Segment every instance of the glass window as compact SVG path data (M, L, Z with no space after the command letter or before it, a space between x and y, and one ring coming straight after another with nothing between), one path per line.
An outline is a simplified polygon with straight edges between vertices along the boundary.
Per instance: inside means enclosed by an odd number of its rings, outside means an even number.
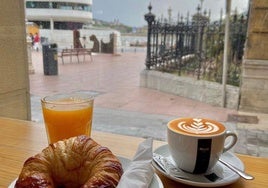
M54 22L54 29L65 30L72 30L81 29L83 25L83 23L73 22Z
M48 21L33 21L29 20L29 22L33 22L38 25L40 29L50 29L50 22Z
M26 8L49 8L50 6L49 7L49 2L41 2L30 1L26 2Z
M92 11L92 7L90 5L86 4L77 3L63 2L47 2L27 1L26 4L26 8L51 8L55 9L72 10L78 10L90 12Z

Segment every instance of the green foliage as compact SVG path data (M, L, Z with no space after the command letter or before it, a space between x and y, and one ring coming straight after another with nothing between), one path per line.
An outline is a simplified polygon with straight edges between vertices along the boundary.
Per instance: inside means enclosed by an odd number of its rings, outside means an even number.
M109 28L114 29L121 32L122 33L131 33L132 31L132 27L119 23L109 22L99 20L95 20L93 26L96 27Z

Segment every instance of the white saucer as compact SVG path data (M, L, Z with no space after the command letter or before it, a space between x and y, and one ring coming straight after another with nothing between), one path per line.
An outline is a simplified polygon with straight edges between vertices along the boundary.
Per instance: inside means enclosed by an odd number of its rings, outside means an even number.
M162 182L156 173L155 173L151 182L149 188L164 188ZM128 159L123 157L118 156L118 158L120 161L124 170L127 168L131 161L131 160ZM15 188L15 184L17 179L15 179L9 186L8 188Z
M181 183L193 186L202 187L216 187L228 185L233 183L237 181L237 180L241 177L219 162L217 163L210 173L214 173L220 177L219 179L218 179L214 182L197 180L198 178L190 180L187 180L179 178L173 177L164 172L157 164L153 162L153 165L160 173L168 178ZM233 165L242 170L244 170L244 165L241 160L232 153L227 151L227 152L223 153L221 157L224 161L228 162ZM174 161L173 161L169 152L168 145L163 145L155 150L154 152L170 159L174 165ZM196 175L196 177L200 176L201 175Z

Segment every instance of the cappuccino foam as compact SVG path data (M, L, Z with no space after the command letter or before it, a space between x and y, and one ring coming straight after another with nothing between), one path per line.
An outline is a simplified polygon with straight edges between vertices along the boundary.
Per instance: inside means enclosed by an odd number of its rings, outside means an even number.
M225 130L225 126L220 123L216 121L207 119L191 118L180 118L172 121L168 124L169 129L170 129L176 132L184 134L197 135L216 135L224 132Z

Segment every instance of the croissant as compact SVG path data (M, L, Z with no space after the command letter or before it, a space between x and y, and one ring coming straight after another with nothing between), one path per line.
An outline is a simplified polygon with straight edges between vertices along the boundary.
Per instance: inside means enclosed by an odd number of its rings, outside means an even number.
M111 188L116 187L123 172L122 165L109 149L100 145L88 136L83 135L71 138L51 144L40 153L27 159L24 164L14 188L58 188L56 187L65 188Z

